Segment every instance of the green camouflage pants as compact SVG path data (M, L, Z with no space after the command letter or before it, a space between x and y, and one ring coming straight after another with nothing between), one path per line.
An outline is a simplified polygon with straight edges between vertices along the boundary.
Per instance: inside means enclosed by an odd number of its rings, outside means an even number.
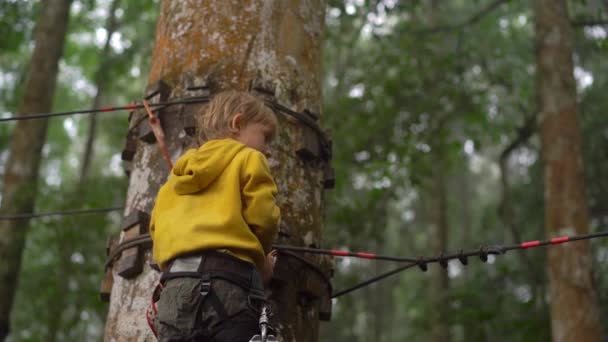
M201 294L201 280L194 278L176 278L167 281L157 304L158 314L154 322L160 342L194 341L225 342L248 342L252 336L259 333L258 321L259 317L258 312L248 304L248 294L243 288L222 279L211 279L211 292L204 298ZM218 312L217 307L218 301L223 307L224 313ZM212 292L217 297L217 301L210 300ZM222 320L222 313L227 318Z

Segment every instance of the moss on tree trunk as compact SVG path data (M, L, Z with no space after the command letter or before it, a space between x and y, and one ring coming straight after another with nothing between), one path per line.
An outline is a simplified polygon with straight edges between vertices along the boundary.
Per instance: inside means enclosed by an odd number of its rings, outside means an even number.
M169 86L172 98L192 96L187 87L207 84L214 91L230 88L247 90L252 82L276 90L276 101L297 111L306 109L320 113L320 76L325 7L323 0L275 1L199 1L163 1L157 27L156 40L148 84L161 80ZM281 127L278 137L272 146L271 168L279 187L278 201L282 211L281 242L302 245L320 245L322 218L322 171L320 165L302 162L295 153L302 136L302 123L280 117ZM153 339L144 318L144 311L158 274L145 267L143 272L134 280L126 280L115 274L110 309L106 324L105 341L137 341ZM125 216L136 210L150 212L156 193L167 177L168 169L156 145L139 142L133 165L128 192ZM284 287L272 287L272 297L277 308L279 336L285 341L316 341L318 333L317 307L300 297L290 284ZM174 161L188 148L194 146L195 141L182 132L181 117L191 109L176 106L166 110L164 122L165 133L170 152Z

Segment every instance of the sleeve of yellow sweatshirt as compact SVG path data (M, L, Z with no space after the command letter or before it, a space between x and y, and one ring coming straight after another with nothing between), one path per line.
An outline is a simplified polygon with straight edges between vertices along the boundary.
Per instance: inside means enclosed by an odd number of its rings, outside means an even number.
M243 201L243 216L250 228L260 241L266 254L270 252L272 243L277 233L280 216L280 210L275 202L275 196L277 192L277 187L272 177L265 156L259 152L253 150L247 158L243 171L244 172L242 185Z

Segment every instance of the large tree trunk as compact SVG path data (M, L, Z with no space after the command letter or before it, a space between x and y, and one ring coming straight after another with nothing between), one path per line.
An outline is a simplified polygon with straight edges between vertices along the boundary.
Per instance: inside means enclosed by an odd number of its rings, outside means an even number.
M43 3L35 34L35 45L24 90L24 95L18 109L20 115L51 111L55 89L59 61L62 55L69 15L70 0L50 0ZM33 212L42 147L45 141L47 129L47 119L33 120L19 121L15 127L11 141L5 175L0 214L12 214ZM0 221L0 340L4 340L9 330L9 318L21 263L21 258L28 226L28 220L16 220L12 221Z
M207 84L212 92L228 88L247 90L252 82L276 90L276 100L286 106L298 111L306 109L319 113L321 100L320 81L321 42L324 25L325 4L323 0L277 2L256 0L229 2L223 0L163 1L157 28L155 48L148 84L152 85L161 80L168 85L171 99L195 95L185 88ZM302 141L303 127L301 123L291 120L281 120L281 127L277 140L273 143L270 164L279 188L278 201L282 211L282 222L280 230L281 243L320 245L322 218L322 172L316 164L305 163L296 157L297 144ZM125 279L114 273L114 282L105 333L105 341L132 341L153 340L145 321L144 311L159 274L145 267L135 279ZM272 286L272 298L277 308L279 337L285 341L316 341L318 336L317 309L311 305L310 298L301 294L292 280L298 279L297 268L284 278L291 280L284 287ZM133 163L127 198L125 217L136 211L150 212L159 187L165 182L169 170L156 145L139 141ZM198 107L190 105L185 107L176 106L164 110L163 124L169 149L174 161L195 141L182 132L182 117Z
M581 154L581 136L577 117L576 88L573 75L572 44L572 35L566 0L537 0L535 4L536 20L536 52L540 109L539 124L541 135L544 166L545 192L545 229L548 235L556 236L588 233L588 212L584 191L583 166ZM597 299L591 275L592 259L589 242L577 242L548 248L548 269L550 284L552 335L554 341L600 341L600 333Z

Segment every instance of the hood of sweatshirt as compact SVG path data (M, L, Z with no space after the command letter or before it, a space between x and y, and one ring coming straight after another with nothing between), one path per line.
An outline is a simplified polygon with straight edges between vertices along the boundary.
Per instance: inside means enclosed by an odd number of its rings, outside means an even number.
M221 140L211 140L207 142L198 149L192 149L186 152L175 164L172 171L175 183L174 188L177 194L182 195L192 194L205 189L221 174L239 152L247 147L246 146L232 139L223 139Z

